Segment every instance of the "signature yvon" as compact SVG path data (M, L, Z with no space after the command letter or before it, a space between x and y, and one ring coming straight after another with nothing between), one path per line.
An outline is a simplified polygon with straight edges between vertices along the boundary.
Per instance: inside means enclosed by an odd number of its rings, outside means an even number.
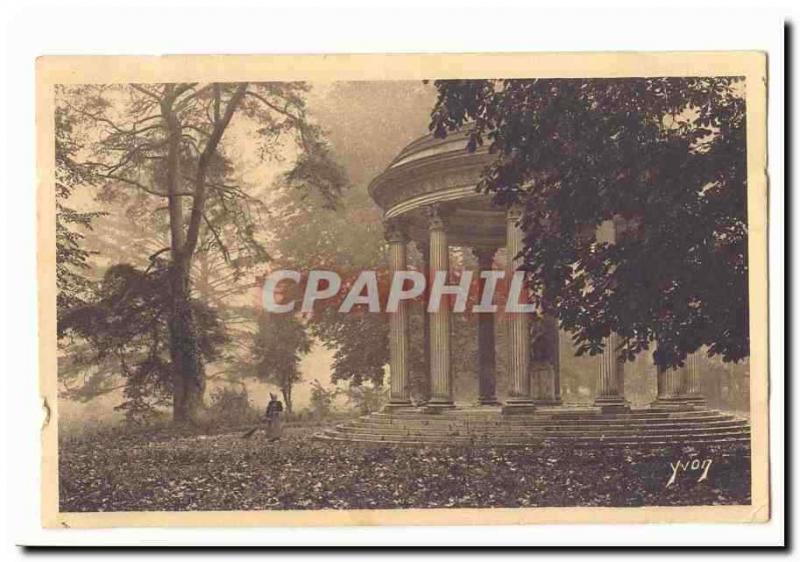
M675 483L678 473L682 471L685 472L691 471L696 473L702 471L697 483L706 480L712 461L711 459L699 460L701 459L693 459L690 461L688 460L684 462L679 460L675 463L670 463L672 473L665 487L669 487Z

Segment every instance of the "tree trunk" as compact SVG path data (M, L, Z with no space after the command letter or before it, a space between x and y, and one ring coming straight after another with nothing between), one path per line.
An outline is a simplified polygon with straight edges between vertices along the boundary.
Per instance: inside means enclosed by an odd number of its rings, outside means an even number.
M286 405L286 409L287 413L292 413L292 385L290 384L281 388L281 392L283 396Z
M184 234L183 204L181 192L180 155L182 127L173 105L177 97L188 88L166 85L166 95L161 104L162 117L169 136L166 163L166 182L170 223L172 258L171 285L171 303L169 323L170 341L170 351L173 373L173 421L179 423L195 423L202 408L205 385L204 371L197 343L197 335L190 300L190 273L191 261L196 249L205 205L207 169L221 139L247 89L247 83L238 85L223 114L219 116L220 90L219 85L215 85L215 117L213 130L199 158L195 177L189 221Z
M190 298L189 281L189 269L185 259L172 266L171 283L172 294L169 323L170 353L173 370L173 421L180 423L195 423L203 406L203 397L205 389L204 371L197 344L197 335Z

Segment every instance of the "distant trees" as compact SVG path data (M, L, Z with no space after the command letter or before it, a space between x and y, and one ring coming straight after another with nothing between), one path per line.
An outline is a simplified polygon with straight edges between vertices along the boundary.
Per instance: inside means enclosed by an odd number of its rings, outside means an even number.
M620 352L629 359L655 343L654 361L663 367L681 365L686 355L706 346L710 354L735 362L749 355L748 277L747 246L746 121L742 79L734 77L705 78L463 80L435 82L439 94L429 127L440 138L461 127L470 127L469 151L485 144L497 157L485 172L479 187L503 206L518 204L524 209L521 225L526 234L522 256L533 296L544 310L558 316L561 326L573 334L579 353L596 353L602 348L604 337L613 331L622 336ZM594 229L605 221L617 222L616 244L595 240Z
M378 313L362 313L340 314L336 309L328 309L315 317L310 325L313 334L321 340L323 344L334 352L331 376L331 382L347 382L354 386L359 386L366 382L379 386L383 384L388 357L388 328L385 315Z
M342 198L340 208L333 210L321 196L295 190L280 190L281 195L274 203L276 209L281 209L280 217L275 216L276 239L272 245L276 267L305 271L316 269L336 270L342 277L345 284L363 270L385 270L383 227L379 217L365 190L352 190ZM356 306L350 314L340 314L334 306L319 308L305 320L310 334L334 353L331 378L332 382L346 381L355 386L368 381L381 386L388 361L388 323L384 315L364 312Z
M102 212L78 212L69 205L68 200L76 188L90 185L94 181L91 170L77 162L77 155L83 146L74 131L74 118L58 107L55 114L55 156L56 168L55 187L56 209L56 261L57 307L59 322L59 334L63 328L60 321L64 313L84 303L89 296L90 290L90 280L85 276L90 267L89 261L90 253L83 246L84 235L80 229L92 229L92 220L102 215Z
M301 380L299 365L301 358L311 351L312 342L302 322L292 314L278 314L260 313L258 320L258 332L253 335L252 348L252 374L257 379L276 386L280 389L287 411L293 412L292 388Z
M193 422L201 406L205 383L202 325L192 298L192 267L195 254L205 238L233 269L268 259L251 211L261 203L238 184L235 164L236 142L226 145L224 138L232 123L239 119L253 130L249 146L256 145L262 157L271 157L288 142L297 153L285 178L289 184L311 186L331 202L336 200L344 184L343 174L331 160L320 130L307 118L304 97L307 87L299 83L176 83L172 84L135 84L65 88L59 92L59 109L80 120L92 143L86 146L87 158L81 163L101 187L100 195L108 202L121 192L133 192L143 199L162 203L169 235L168 244L151 255L149 261L164 260L165 311L174 421ZM78 311L69 316L82 330L91 325Z

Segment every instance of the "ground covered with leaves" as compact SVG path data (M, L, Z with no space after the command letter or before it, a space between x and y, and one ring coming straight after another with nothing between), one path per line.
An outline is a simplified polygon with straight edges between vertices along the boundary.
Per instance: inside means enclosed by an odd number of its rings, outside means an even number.
M259 435L242 440L240 430L213 435L168 432L131 434L117 432L62 440L59 451L60 507L62 512L89 511L331 509L475 507L702 505L750 504L750 450L743 445L655 448L457 448L368 447L312 441L313 428L288 428L279 442L268 442ZM682 461L673 484L666 486L678 461ZM701 480L707 460L711 460L705 480Z

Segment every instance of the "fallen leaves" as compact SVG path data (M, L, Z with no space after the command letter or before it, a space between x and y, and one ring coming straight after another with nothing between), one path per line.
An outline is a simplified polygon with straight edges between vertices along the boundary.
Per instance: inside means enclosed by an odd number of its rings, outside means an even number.
M666 490L671 461L687 453L679 446L657 449L544 447L540 448L392 447L366 447L350 444L312 442L310 428L289 429L281 441L241 440L238 432L208 436L105 435L62 442L59 449L61 511L79 511L347 509L467 507L698 505L750 503L750 458L748 449L740 445L712 446L690 452L714 459L713 472L704 483L687 476Z

